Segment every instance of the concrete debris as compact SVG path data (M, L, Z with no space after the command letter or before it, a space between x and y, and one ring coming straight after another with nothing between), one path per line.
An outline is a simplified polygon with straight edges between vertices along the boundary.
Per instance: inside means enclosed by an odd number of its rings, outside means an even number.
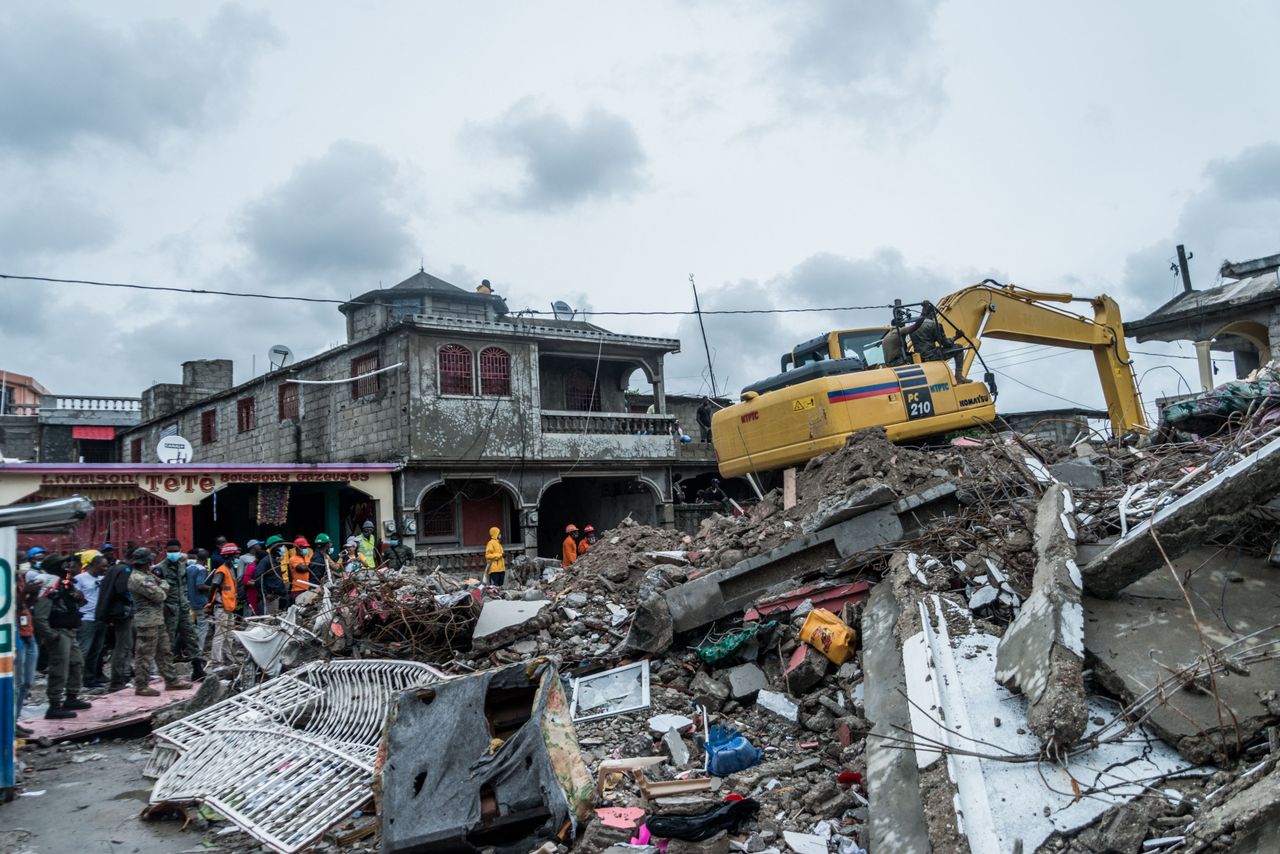
M664 751L675 767L682 768L690 762L690 752L679 732L674 728L667 731L661 739Z
M748 662L734 667L727 671L730 694L735 701L751 700L762 690L767 689L769 683L766 675L763 670L753 663Z
M891 503L899 498L892 488L882 483L872 483L871 485L852 488L841 495L828 496L820 500L816 510L801 521L801 528L804 533L819 531L838 523Z
M1089 459L1078 458L1068 460L1049 466L1049 471L1055 479L1070 486L1082 489L1092 489L1101 488L1104 484L1102 471Z
M1070 515L1071 495L1059 482L1047 488L1037 507L1034 532L1037 559L1032 592L998 643L996 677L1002 685L1025 696L1028 703L1028 726L1051 756L1075 743L1085 731L1087 706L1082 672L1084 621L1080 572L1075 562L1076 552L1074 522Z
M799 719L799 706L792 700L784 694L772 691L761 690L757 696L757 706L778 716L797 723Z
M694 722L691 718L674 714L661 714L648 718L649 731L660 735L672 729L683 731L691 727Z
M1264 504L1276 495L1280 477L1280 437L1252 449L1240 459L1215 474L1203 484L1159 510L1149 519L1139 524L1084 567L1084 585L1090 594L1100 597L1113 596L1130 584L1163 565L1166 557L1173 558L1226 532L1256 506Z
M472 633L472 646L478 650L494 649L541 628L538 624L544 613L550 609L551 603L545 600L532 602L501 600L488 600L484 605Z

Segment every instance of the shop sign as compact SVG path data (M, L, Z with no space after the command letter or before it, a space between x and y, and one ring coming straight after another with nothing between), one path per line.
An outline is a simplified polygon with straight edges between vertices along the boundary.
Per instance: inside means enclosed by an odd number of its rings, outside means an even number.
M163 497L182 494L210 494L221 487L233 484L289 484L300 483L367 482L370 478L369 472L317 471L297 472L237 472L164 474L132 473L52 474L41 475L41 486L86 486L93 487L132 486Z

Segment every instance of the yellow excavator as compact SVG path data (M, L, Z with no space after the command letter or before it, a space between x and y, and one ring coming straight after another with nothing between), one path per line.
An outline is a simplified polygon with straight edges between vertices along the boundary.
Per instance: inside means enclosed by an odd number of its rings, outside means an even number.
M871 426L884 426L893 442L939 435L995 421L995 375L987 370L982 383L966 378L984 338L1092 351L1115 437L1147 431L1142 404L1127 349L1118 305L1108 295L1079 299L1069 294L1040 292L987 280L943 297L934 307L943 331L956 343L960 370L953 374L950 361L924 361L907 347L908 335L900 335L910 363L887 367L881 343L891 326L834 331L802 344L782 357L782 373L744 388L740 402L714 413L711 432L721 474L727 477L790 467L841 447L849 434ZM1050 306L1080 301L1092 305L1093 319ZM905 309L895 310L895 327L906 321Z

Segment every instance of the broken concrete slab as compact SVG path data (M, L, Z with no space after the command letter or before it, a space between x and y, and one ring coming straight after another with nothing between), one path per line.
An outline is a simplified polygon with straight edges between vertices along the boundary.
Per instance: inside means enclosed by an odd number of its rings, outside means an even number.
M661 595L655 595L640 602L636 609L623 646L630 651L653 654L665 653L671 646L674 640L674 627L671 612L666 600Z
M920 630L904 641L902 655L916 755L922 778L942 767L954 795L935 790L926 800L932 810L945 803L962 819L956 826L972 850L1008 851L1020 840L1027 851L1035 851L1054 833L1068 833L1087 826L1112 807L1148 793L1156 781L1195 770L1193 766L1144 728L1133 728L1114 716L1114 705L1097 701L1089 706L1090 729L1084 737L1094 746L1073 753L1059 764L1007 760L1015 756L1033 760L1042 755L1038 737L1019 728L996 723L1001 716L1027 714L1026 700L994 684L997 638L978 629L964 603L930 593L917 602ZM931 834L933 850L962 850L954 839L940 840ZM871 775L867 786L874 796L880 779ZM1090 797L1078 797L1074 791L1088 792Z
M764 671L754 663L746 663L733 667L727 671L730 693L733 699L741 701L750 701L762 690L768 689L768 681Z
M703 672L699 672L693 678L690 684L689 689L697 703L706 706L710 709L717 710L729 699L730 689L720 681Z
M789 697L783 693L767 690L763 690L758 693L756 703L758 707L765 709L792 722L799 722L799 706Z
M489 600L485 602L472 634L473 648L482 651L493 650L546 626L552 603L547 600L530 602L507 600ZM548 612L547 620L541 619Z
M677 730L673 728L667 731L661 739L663 750L676 768L681 768L688 764L690 759L690 751Z
M913 752L901 748L900 741L911 724L898 628L903 611L894 587L901 588L903 569L899 569L874 588L863 613L862 628L866 718L873 724L866 741L868 789L870 794L870 850L900 854L927 854L932 850L921 797L919 773Z
M1071 493L1060 483L1054 483L1046 490L1037 507L1034 529L1034 544L1037 557L1031 593L1000 640L997 652L996 679L1005 687L1024 695L1028 703L1028 726L1051 756L1076 742L1085 731L1087 707L1083 675L1083 616L1080 572L1075 562L1076 540Z
M1078 458L1057 463L1049 466L1049 472L1058 480L1071 486L1083 489L1094 489L1101 488L1104 484L1102 471L1089 459Z
M1084 598L1084 642L1098 682L1126 703L1147 695L1205 653L1194 621L1172 574L1166 569L1142 578L1113 599ZM1145 723L1192 761L1211 761L1218 750L1233 754L1265 727L1280 719L1280 706L1267 703L1258 693L1280 686L1280 662L1261 660L1217 672L1215 678L1217 691L1226 707L1220 711L1205 679L1198 680L1199 689L1168 689L1151 710ZM1274 604L1280 591L1280 577L1264 558L1223 554L1218 548L1195 548L1173 562L1179 576L1189 576L1186 584L1206 641L1215 649L1232 645L1228 654L1247 657L1251 650L1280 640L1280 631L1265 631L1276 622Z
M591 814L592 779L579 754L574 729L556 668L546 663L531 674L522 663L403 693L395 700L380 753L379 813L382 817L382 852L497 849L529 851L556 837L571 818L583 823Z
M1163 565L1165 555L1174 558L1228 530L1246 513L1275 496L1280 482L1280 439L1276 439L1251 452L1201 485L1140 523L1083 568L1084 587L1091 595L1104 598L1114 596L1124 588Z
M891 508L884 507L850 519L823 530L798 537L768 552L741 561L729 568L711 572L665 591L662 595L670 611L675 632L685 632L743 609L754 602L776 585L794 580L826 561L852 557L900 538L904 528Z
M840 495L828 495L819 500L817 508L801 520L801 529L806 533L819 531L838 523L894 502L899 496L888 484L874 483L868 486L853 488Z
M1196 854L1202 852L1223 850L1225 845L1230 845L1229 850L1238 854L1267 854L1275 851L1280 835L1280 765L1265 773L1265 767L1256 767L1253 774L1248 773L1206 801L1201 807L1180 851Z

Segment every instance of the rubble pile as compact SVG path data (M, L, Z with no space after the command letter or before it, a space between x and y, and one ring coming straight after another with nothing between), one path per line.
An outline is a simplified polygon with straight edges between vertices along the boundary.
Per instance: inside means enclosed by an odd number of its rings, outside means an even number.
M1246 782L1273 779L1280 750L1276 621L1265 612L1280 584L1266 560L1280 530L1268 505L1280 484L1280 437L1256 419L1212 437L1139 448L1103 444L1086 435L1067 448L1008 433L960 437L941 447L895 447L880 429L859 432L838 452L814 459L797 474L794 505L775 489L741 515L713 514L691 535L623 521L567 570L549 561L520 561L503 590L443 575L381 572L343 578L305 614L331 657L413 658L456 678L513 687L448 689L481 702L445 706L434 689L401 695L399 729L383 759L381 820L411 809L392 837L394 850L416 850L409 815L432 845L451 850L576 851L689 851L1073 851L1225 850L1280 816L1280 794ZM415 719L434 734L466 730L466 743L438 745L460 782L435 780L428 736L406 728ZM535 777L502 760L518 737ZM419 742L427 752L397 767L397 757ZM1209 839L1200 821L1231 829ZM595 784L582 792L580 762ZM551 724L530 725L535 707Z

